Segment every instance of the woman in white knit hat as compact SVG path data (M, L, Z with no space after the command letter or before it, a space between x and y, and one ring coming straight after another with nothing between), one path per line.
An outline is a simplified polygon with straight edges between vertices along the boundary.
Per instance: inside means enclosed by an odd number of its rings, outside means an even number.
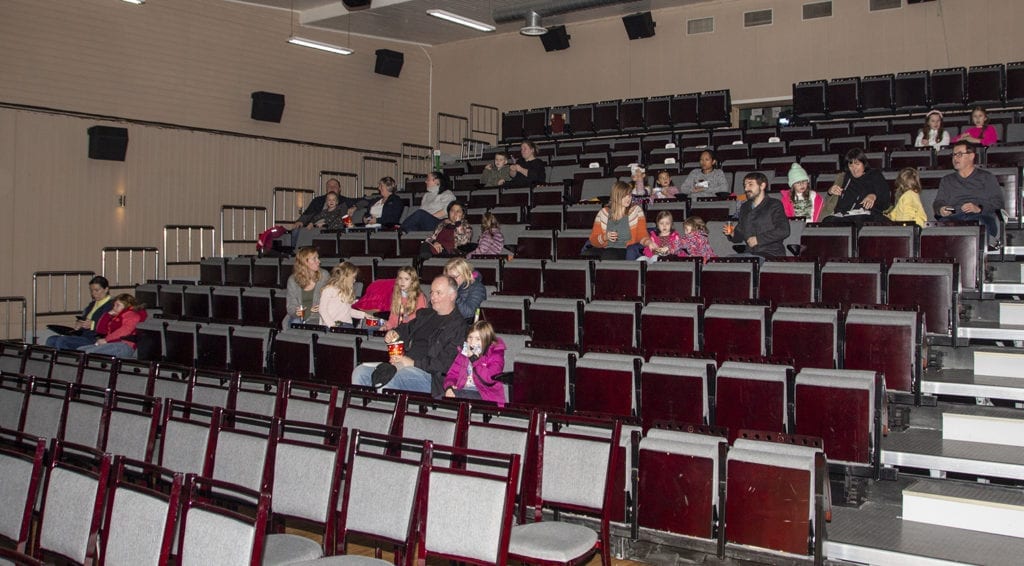
M809 222L817 222L824 202L823 198L810 188L810 179L807 173L798 163L793 163L788 173L788 183L790 189L780 191L781 199L787 216L791 218L805 218Z

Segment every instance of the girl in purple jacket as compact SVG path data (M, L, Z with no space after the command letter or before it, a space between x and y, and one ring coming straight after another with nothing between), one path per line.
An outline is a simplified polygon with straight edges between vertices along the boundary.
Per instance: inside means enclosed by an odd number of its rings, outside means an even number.
M504 371L504 361L505 345L501 339L496 336L490 322L478 321L469 327L466 340L448 372L444 384L446 398L479 399L503 406L505 402L504 384L493 378Z

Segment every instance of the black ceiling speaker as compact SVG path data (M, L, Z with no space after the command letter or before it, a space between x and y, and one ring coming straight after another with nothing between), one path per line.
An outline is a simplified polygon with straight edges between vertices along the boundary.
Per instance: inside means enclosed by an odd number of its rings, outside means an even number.
M655 25L650 12L646 12L625 16L622 19L630 40L652 37L655 35Z
M124 161L128 142L128 133L126 128L103 126L91 126L87 131L89 136L88 157L92 159L118 161Z
M569 49L569 41L571 36L567 34L565 26L550 27L547 33L539 36L546 52Z
M343 0L343 4L349 11L365 9L370 7L371 0Z
M251 93L252 101L251 118L255 120L280 123L285 105L285 99L284 95L270 92L259 91Z
M386 49L378 49L376 52L376 60L374 72L378 74L394 77L399 77L404 61L404 57L403 53Z

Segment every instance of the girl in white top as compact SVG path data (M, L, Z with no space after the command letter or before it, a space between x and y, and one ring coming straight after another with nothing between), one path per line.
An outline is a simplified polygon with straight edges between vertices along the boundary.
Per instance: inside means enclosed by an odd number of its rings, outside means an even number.
M925 117L924 125L917 135L915 142L915 147L922 148L931 148L937 151L950 144L950 134L943 128L943 113L937 110L931 110Z
M329 327L339 325L343 327L353 327L353 318L365 318L367 314L351 307L356 298L354 288L355 281L358 270L354 265L348 262L343 262L332 269L330 277L321 294L319 309L322 324Z

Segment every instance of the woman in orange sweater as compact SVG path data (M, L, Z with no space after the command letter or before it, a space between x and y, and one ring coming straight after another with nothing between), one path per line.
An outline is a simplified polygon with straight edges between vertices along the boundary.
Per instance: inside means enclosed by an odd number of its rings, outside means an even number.
M590 246L583 254L611 260L618 259L634 260L642 254L644 240L647 236L645 215L641 206L631 204L630 185L617 181L612 186L609 204L600 210L596 216L589 240Z

